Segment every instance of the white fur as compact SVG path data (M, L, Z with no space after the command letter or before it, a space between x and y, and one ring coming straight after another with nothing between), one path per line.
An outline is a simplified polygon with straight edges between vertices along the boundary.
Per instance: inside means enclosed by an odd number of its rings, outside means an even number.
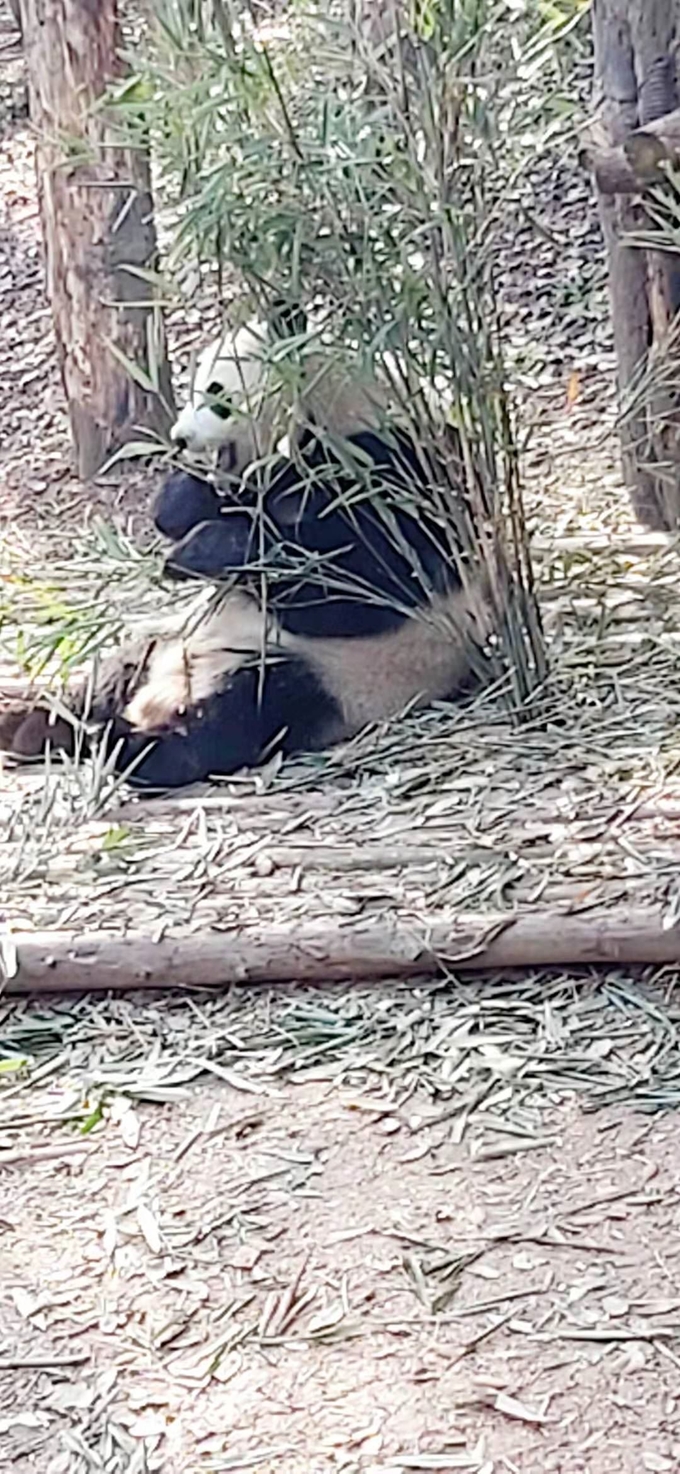
M149 658L144 680L127 705L123 716L139 731L157 731L176 723L190 707L195 708L212 695L230 672L237 670L245 659L266 646L268 637L268 620L256 601L240 590L228 593L216 608L208 612L185 635L175 634L156 640Z
M190 707L196 708L220 688L226 675L238 669L245 659L256 654L289 655L304 659L316 673L321 685L340 707L341 719L320 736L324 745L353 735L365 725L394 716L410 704L425 705L454 694L470 668L470 641L480 642L489 629L488 607L479 586L467 592L458 591L435 597L392 632L363 638L313 639L288 634L267 618L253 599L240 591L233 591L186 636L158 641L149 659L144 683L128 703L125 716L138 731L154 732L175 724Z
M367 429L380 429L388 416L393 425L403 417L399 401L406 393L396 359L388 351L382 356L385 369L382 383L367 374L351 354L343 364L335 346L325 347L313 329L305 344L296 346L298 374L274 363L274 341L265 323L254 319L234 332L226 330L206 346L198 358L189 398L169 433L173 442L183 441L192 453L232 450L224 469L241 475L252 460L275 452L290 455L297 429L304 424L313 424L335 436L346 437ZM443 425L449 418L450 403L443 384L422 383L420 387L433 420ZM235 413L230 416L215 415L207 389L213 382L218 384Z
M480 642L489 631L488 608L477 588L465 593L461 590L434 597L391 632L364 638L340 638L321 641L285 636L285 648L291 653L303 657L317 674L323 689L334 698L342 714L337 730L325 737L328 742L350 737L369 724L392 718L409 706L425 706L454 695L471 668L470 640Z

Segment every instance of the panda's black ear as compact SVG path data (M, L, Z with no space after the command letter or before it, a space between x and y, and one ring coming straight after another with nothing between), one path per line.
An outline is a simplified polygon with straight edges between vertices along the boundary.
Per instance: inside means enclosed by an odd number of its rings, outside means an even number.
M295 337L304 335L307 331L308 323L307 313L300 303L283 297L277 297L272 302L270 312L270 323L272 334L278 338Z

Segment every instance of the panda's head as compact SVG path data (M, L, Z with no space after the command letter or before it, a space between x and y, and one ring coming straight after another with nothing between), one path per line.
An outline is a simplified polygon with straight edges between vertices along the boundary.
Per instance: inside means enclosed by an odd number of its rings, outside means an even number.
M254 322L238 329L235 333L224 333L205 348L198 359L189 397L170 432L171 439L180 450L199 452L218 449L225 452L225 469L238 473L253 459L256 449L254 428L266 412L268 332L265 326Z
M266 443L276 418L277 377L272 364L272 350L277 341L306 334L307 320L303 309L277 300L272 307L269 324L253 321L231 333L226 331L203 350L197 362L190 395L171 430L171 438L179 449L191 452L219 451L221 470L239 476L251 461L271 449Z

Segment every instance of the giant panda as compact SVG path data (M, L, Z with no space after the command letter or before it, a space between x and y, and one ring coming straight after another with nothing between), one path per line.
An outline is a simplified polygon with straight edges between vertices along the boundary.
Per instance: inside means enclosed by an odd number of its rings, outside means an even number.
M155 510L156 525L172 543L164 566L171 577L204 581L191 625L157 632L116 652L94 677L67 695L67 706L76 717L87 716L90 732L104 739L116 770L140 786L162 790L227 775L271 755L323 749L414 706L454 697L467 688L491 627L486 581L480 571L454 559L429 494L439 469L401 428L384 425L359 389L354 413L349 383L339 420L336 401L305 397L306 418L296 429L289 456L257 457L258 437L271 432L277 406L259 397L266 387L266 364L251 359L248 412L218 414L221 456L227 450L228 477L220 491L196 470L175 470L163 486ZM52 719L47 707L13 708L0 717L0 745L18 758L38 756L47 743L74 751L74 727L62 716ZM216 444L217 430L205 417L205 402L193 399L177 419L174 442ZM234 378L221 369L221 394Z

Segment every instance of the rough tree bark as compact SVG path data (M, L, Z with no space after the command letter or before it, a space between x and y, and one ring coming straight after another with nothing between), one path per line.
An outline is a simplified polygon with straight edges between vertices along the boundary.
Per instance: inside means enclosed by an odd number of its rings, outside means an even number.
M8 0L9 9L15 23L20 33L22 32L21 3L21 0Z
M625 239L646 226L645 190L659 181L661 158L672 156L676 125L673 115L679 104L676 52L680 15L680 0L593 0L596 84L594 103L595 122L584 155L593 170L608 259L610 293L620 396L624 412L621 428L623 469L635 511L643 522L654 528L670 530L680 525L680 395L666 377L662 386L655 382L636 394L651 354L664 353L670 325L680 304L680 255L631 247Z
M148 161L143 150L121 146L101 105L102 93L119 74L117 0L22 0L24 46L27 60L31 118L36 133L38 187L45 251L47 290L52 311L78 471L85 479L96 473L111 454L132 437L135 426L163 429L168 421L172 399L161 312L147 305L153 289L126 267L155 268L157 251ZM130 377L115 350L157 382L161 398Z

